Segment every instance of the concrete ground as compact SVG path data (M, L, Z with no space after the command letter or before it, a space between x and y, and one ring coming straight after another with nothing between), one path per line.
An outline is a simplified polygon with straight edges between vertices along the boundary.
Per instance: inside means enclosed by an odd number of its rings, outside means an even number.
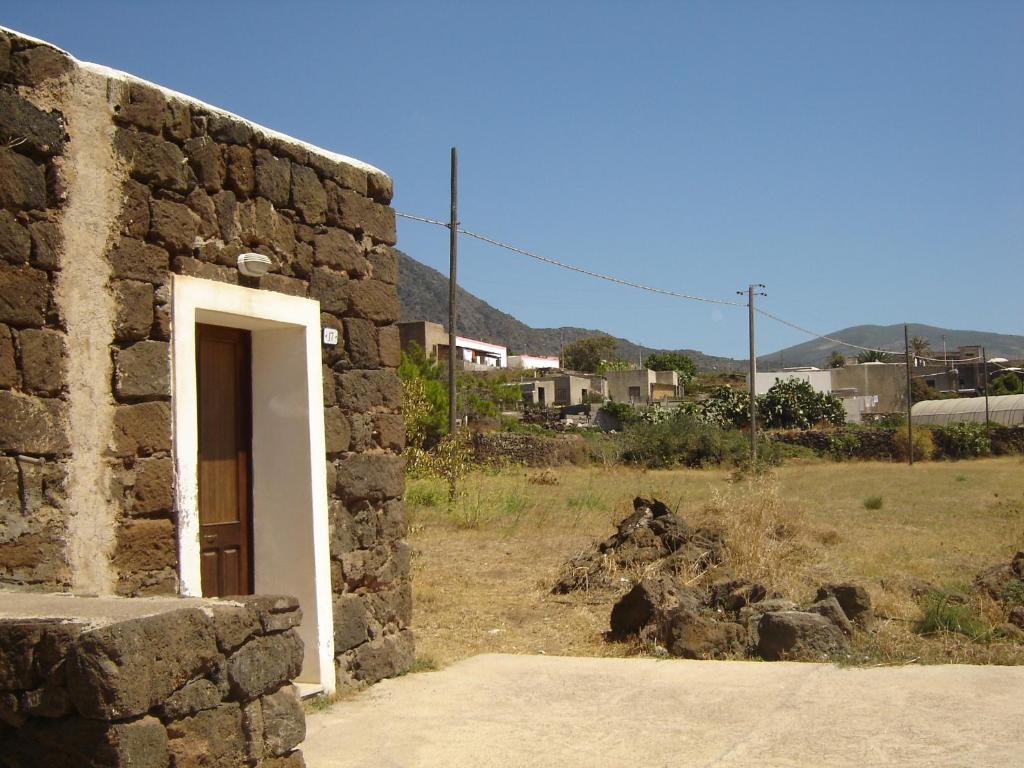
M410 675L382 683L307 719L307 738L302 748L309 768L355 766L431 768L541 766L596 768L603 766L862 766L1024 766L1024 667L940 666L852 669L816 664L483 655L468 659L442 671Z

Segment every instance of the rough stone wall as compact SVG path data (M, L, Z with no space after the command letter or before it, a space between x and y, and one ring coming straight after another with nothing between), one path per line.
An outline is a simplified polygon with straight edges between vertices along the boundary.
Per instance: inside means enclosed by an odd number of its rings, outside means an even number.
M587 458L587 449L585 441L577 435L564 435L556 437L549 437L525 434L492 432L494 433L475 433L472 438L475 460L485 463L511 463L534 467L553 466L569 463L584 463Z
M54 51L0 33L0 584L15 584L25 589L66 589L72 583L64 546L69 522L65 491L70 446L67 427L66 327L55 297L62 246L60 219L66 200L60 161L67 144L63 116L59 110L39 107L21 94L67 72L70 63Z
M372 682L407 668L412 659L410 568L402 500L404 427L400 412L397 265L391 179L382 173L341 160L190 99L78 62L56 49L0 31L0 140L28 137L0 150L0 413L0 584L8 588L81 589L81 565L68 561L81 531L98 537L91 556L110 568L91 577L91 591L132 596L178 592L171 394L171 284L174 273L317 299L323 326L338 329L341 344L323 347L324 411L338 684ZM99 171L117 203L91 265L108 276L84 315L107 319L89 331L90 343L109 353L109 369L101 378L110 422L103 450L69 450L68 423L94 414L73 384L70 398L61 371L69 307L54 303L54 273L82 258L84 250L61 245L81 235L81 221L101 215L91 207L74 216L63 212L62 179ZM66 510L68 454L92 456L73 498L99 488L79 516ZM272 257L272 271L261 279L239 276L235 257L250 250ZM81 96L100 87L105 98L98 104Z
M228 601L194 600L147 600L143 615L96 620L95 613L122 614L124 601L93 598L63 598L69 613L54 617L0 618L0 767L13 768L36 766L164 768L203 765L297 768L303 765L301 752L295 749L305 736L304 713L296 690L289 682L301 668L302 643L294 629L301 617L293 598L260 597Z

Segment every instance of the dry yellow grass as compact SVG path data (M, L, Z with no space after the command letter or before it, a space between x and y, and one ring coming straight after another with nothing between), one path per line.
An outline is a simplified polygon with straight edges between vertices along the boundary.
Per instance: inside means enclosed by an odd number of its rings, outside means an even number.
M609 533L637 495L659 497L693 523L720 525L729 539L731 572L765 581L797 601L811 598L816 585L834 577L866 584L884 620L875 636L860 636L855 643L858 662L942 661L1024 663L1024 647L1001 642L975 643L960 637L921 638L909 630L920 609L908 590L915 579L963 589L981 567L1009 559L1024 543L1024 461L1016 457L955 463L924 463L912 467L883 463L793 463L776 470L766 479L732 482L727 472L714 470L643 471L625 468L567 468L476 473L463 481L463 494L454 509L447 508L445 488L437 481L413 480L408 487L414 578L415 623L420 657L442 665L481 652L535 653L607 656L640 652L639 647L604 642L611 602L594 594L551 595L548 590L561 563ZM973 606L991 623L1003 620L999 606L979 601ZM881 508L866 509L866 497L881 496Z

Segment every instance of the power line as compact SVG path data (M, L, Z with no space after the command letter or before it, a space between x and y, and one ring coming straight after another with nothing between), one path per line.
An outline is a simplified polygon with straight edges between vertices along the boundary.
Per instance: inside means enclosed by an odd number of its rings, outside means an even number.
M704 297L671 290L658 288L580 267L543 256L481 234L460 227L456 230L461 234L536 260L545 263L592 277L614 283L658 294L708 303L732 306L746 306L739 302ZM413 220L445 227L450 225L440 221L408 214L396 212L396 215Z
M457 226L457 232L473 238L527 257L555 266L602 280L662 295L721 305L745 307L745 303L727 300L710 298L654 287L558 261ZM855 344L838 338L818 333L759 308L755 307L754 311L780 323L813 337L856 349L883 354L904 354L899 352ZM396 216L450 229L450 223L439 220L395 211ZM981 356L955 359L930 357L922 355L913 355L917 359L932 362L950 363L954 364L981 360Z

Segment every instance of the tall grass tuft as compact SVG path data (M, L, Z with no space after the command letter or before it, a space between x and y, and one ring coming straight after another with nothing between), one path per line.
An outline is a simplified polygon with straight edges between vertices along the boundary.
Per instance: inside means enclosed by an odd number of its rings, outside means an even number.
M914 632L920 635L932 635L948 633L962 634L976 641L987 639L990 634L989 628L976 615L970 606L952 602L948 593L940 590L932 590L924 599L922 607L922 615L914 625Z
M882 508L883 504L883 498L879 495L874 495L864 498L863 503L864 508L870 510L878 510Z
M795 594L804 587L808 570L813 567L820 544L807 524L803 511L799 507L783 503L776 480L766 476L754 476L743 482L730 484L724 491L713 489L711 501L700 515L700 522L722 530L728 559L723 565L737 576L760 582L771 588L781 589L784 594Z

